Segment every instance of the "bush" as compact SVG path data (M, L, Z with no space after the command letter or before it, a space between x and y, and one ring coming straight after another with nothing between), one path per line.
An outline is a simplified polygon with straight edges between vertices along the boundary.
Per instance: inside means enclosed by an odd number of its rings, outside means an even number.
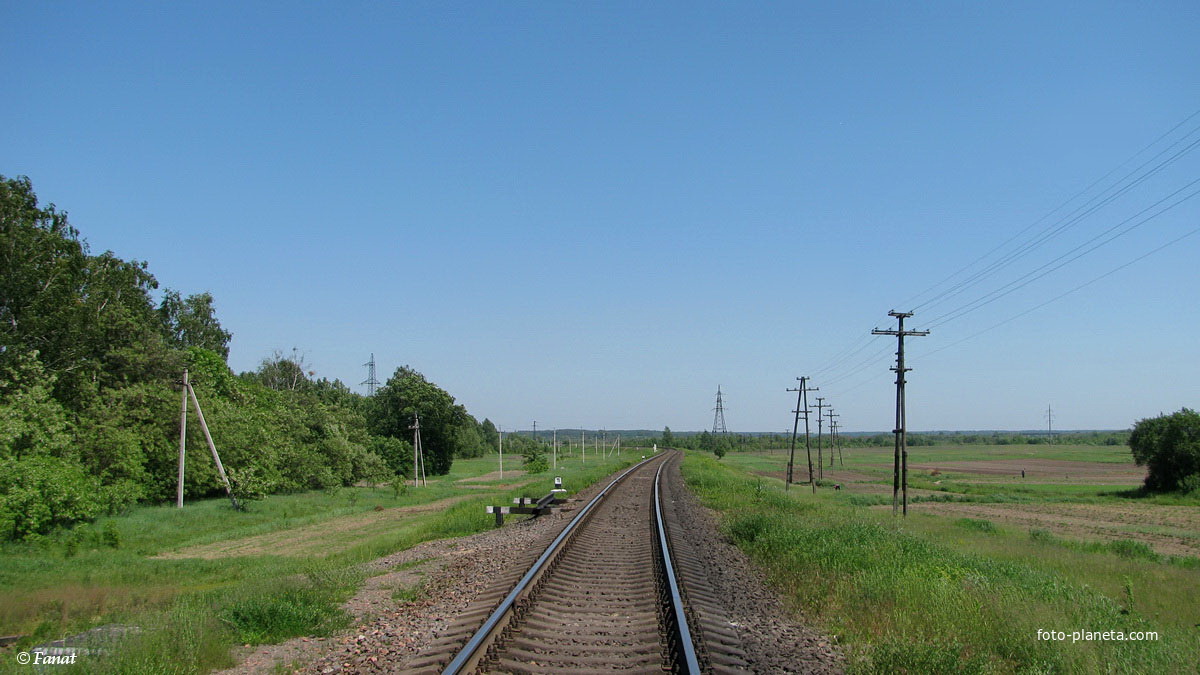
M1153 491L1170 491L1195 488L1200 480L1191 478L1200 473L1200 414L1185 408L1173 414L1140 420L1135 425L1128 442L1136 463L1140 466L1148 466L1148 472L1145 482L1146 489Z
M550 469L549 464L545 457L545 454L540 446L532 446L524 452L524 470L529 474L541 474Z
M257 467L248 466L243 468L228 468L228 474L232 491L239 503L244 507L246 502L261 500L269 494L273 486L263 477L262 473Z
M37 534L44 534L56 527L94 519L103 512L102 491L98 480L89 474L77 463L63 458L42 456L16 460L0 460L0 539L22 539Z

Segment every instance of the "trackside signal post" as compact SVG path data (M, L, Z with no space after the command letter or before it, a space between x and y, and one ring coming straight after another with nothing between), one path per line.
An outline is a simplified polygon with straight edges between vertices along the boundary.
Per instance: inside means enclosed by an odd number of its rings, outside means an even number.
M907 516L907 448L906 443L905 372L912 369L905 367L904 348L904 337L909 336L926 336L930 331L904 331L904 319L913 316L912 312L897 312L893 310L887 314L898 319L898 328L894 330L872 329L872 335L892 335L898 338L897 365L890 369L897 373L896 386L896 410L895 441L893 495L893 514L896 515L899 507L899 496L903 489L903 514Z

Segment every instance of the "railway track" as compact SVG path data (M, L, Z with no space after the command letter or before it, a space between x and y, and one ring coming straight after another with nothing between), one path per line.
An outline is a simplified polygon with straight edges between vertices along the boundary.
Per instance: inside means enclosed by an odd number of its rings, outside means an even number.
M530 552L531 561L519 561L463 613L426 651L408 666L418 672L450 674L484 672L534 673L555 672L743 672L747 669L735 630L725 618L719 600L707 593L695 552L675 525L674 505L663 485L666 472L677 471L678 452L665 452L626 470L581 509L543 551Z

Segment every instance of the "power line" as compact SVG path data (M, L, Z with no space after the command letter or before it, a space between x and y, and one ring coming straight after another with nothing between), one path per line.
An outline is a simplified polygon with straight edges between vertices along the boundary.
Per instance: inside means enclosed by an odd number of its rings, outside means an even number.
M1200 226L1147 252L1100 275L1088 281L1078 285L1052 298L1020 312L990 326L954 342L922 354L922 357L928 357L972 339L1048 305L1114 274L1146 258L1174 245L1187 238L1200 233Z
M993 263L986 269L973 275L943 291L939 294L916 305L913 304L916 300L1001 250L1044 221L1090 191L1104 180L1175 132L1200 114L1200 109L1191 114L1112 169L1050 211L1003 242L938 282L901 304L919 309L956 290L1003 261L1002 259ZM1200 127L1197 126L1146 162L1116 181L1101 193L1107 192L1161 155L1177 145L1197 131ZM1172 159L1157 168L1163 168L1175 160ZM1077 207L1073 214L1083 207ZM1148 173L1142 180L1152 175ZM1071 214L1067 214L1064 218L1069 218ZM1084 206L1097 198L1088 201Z
M926 306L940 304L933 301L941 297L943 302L977 285L995 273L1029 254L1051 239L1061 234L1088 216L1111 203L1187 152L1200 146L1200 139L1197 139L1184 150L1108 198L1077 215L1078 209L1072 213L1075 217L1060 221L1057 227L1042 233L952 288L927 302L917 306L913 309L929 308Z
M931 327L935 327L953 320L1003 297L1067 265L1115 240L1200 194L1200 190L1196 190L1182 198L1074 256L1056 265L1054 264L1105 236L1181 192L1199 183L1200 179L1196 179L1130 217L1037 268L975 300L942 314L931 321Z

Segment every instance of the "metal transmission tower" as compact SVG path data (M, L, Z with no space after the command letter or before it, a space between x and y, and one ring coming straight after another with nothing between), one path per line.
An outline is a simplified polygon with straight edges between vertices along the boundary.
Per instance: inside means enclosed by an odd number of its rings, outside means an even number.
M716 402L712 434L727 434L728 432L725 421L724 414L723 397L719 384L716 398Z
M1050 405L1048 403L1046 414L1048 439L1051 444L1054 442L1054 438L1052 428L1053 417L1053 413Z
M898 319L898 328L894 330L873 329L871 334L896 336L898 340L897 365L890 369L897 373L896 386L896 425L894 430L895 438L893 506L893 514L897 514L899 494L903 485L903 514L907 516L907 448L906 444L905 373L912 368L905 368L904 347L904 336L926 336L930 331L904 331L904 319L913 316L912 312L905 313L892 310L887 314Z
M363 365L368 368L368 378L359 384L364 384L367 386L368 396L373 396L376 392L377 388L380 383L377 379L376 372L376 363L373 353L372 353L369 361Z

